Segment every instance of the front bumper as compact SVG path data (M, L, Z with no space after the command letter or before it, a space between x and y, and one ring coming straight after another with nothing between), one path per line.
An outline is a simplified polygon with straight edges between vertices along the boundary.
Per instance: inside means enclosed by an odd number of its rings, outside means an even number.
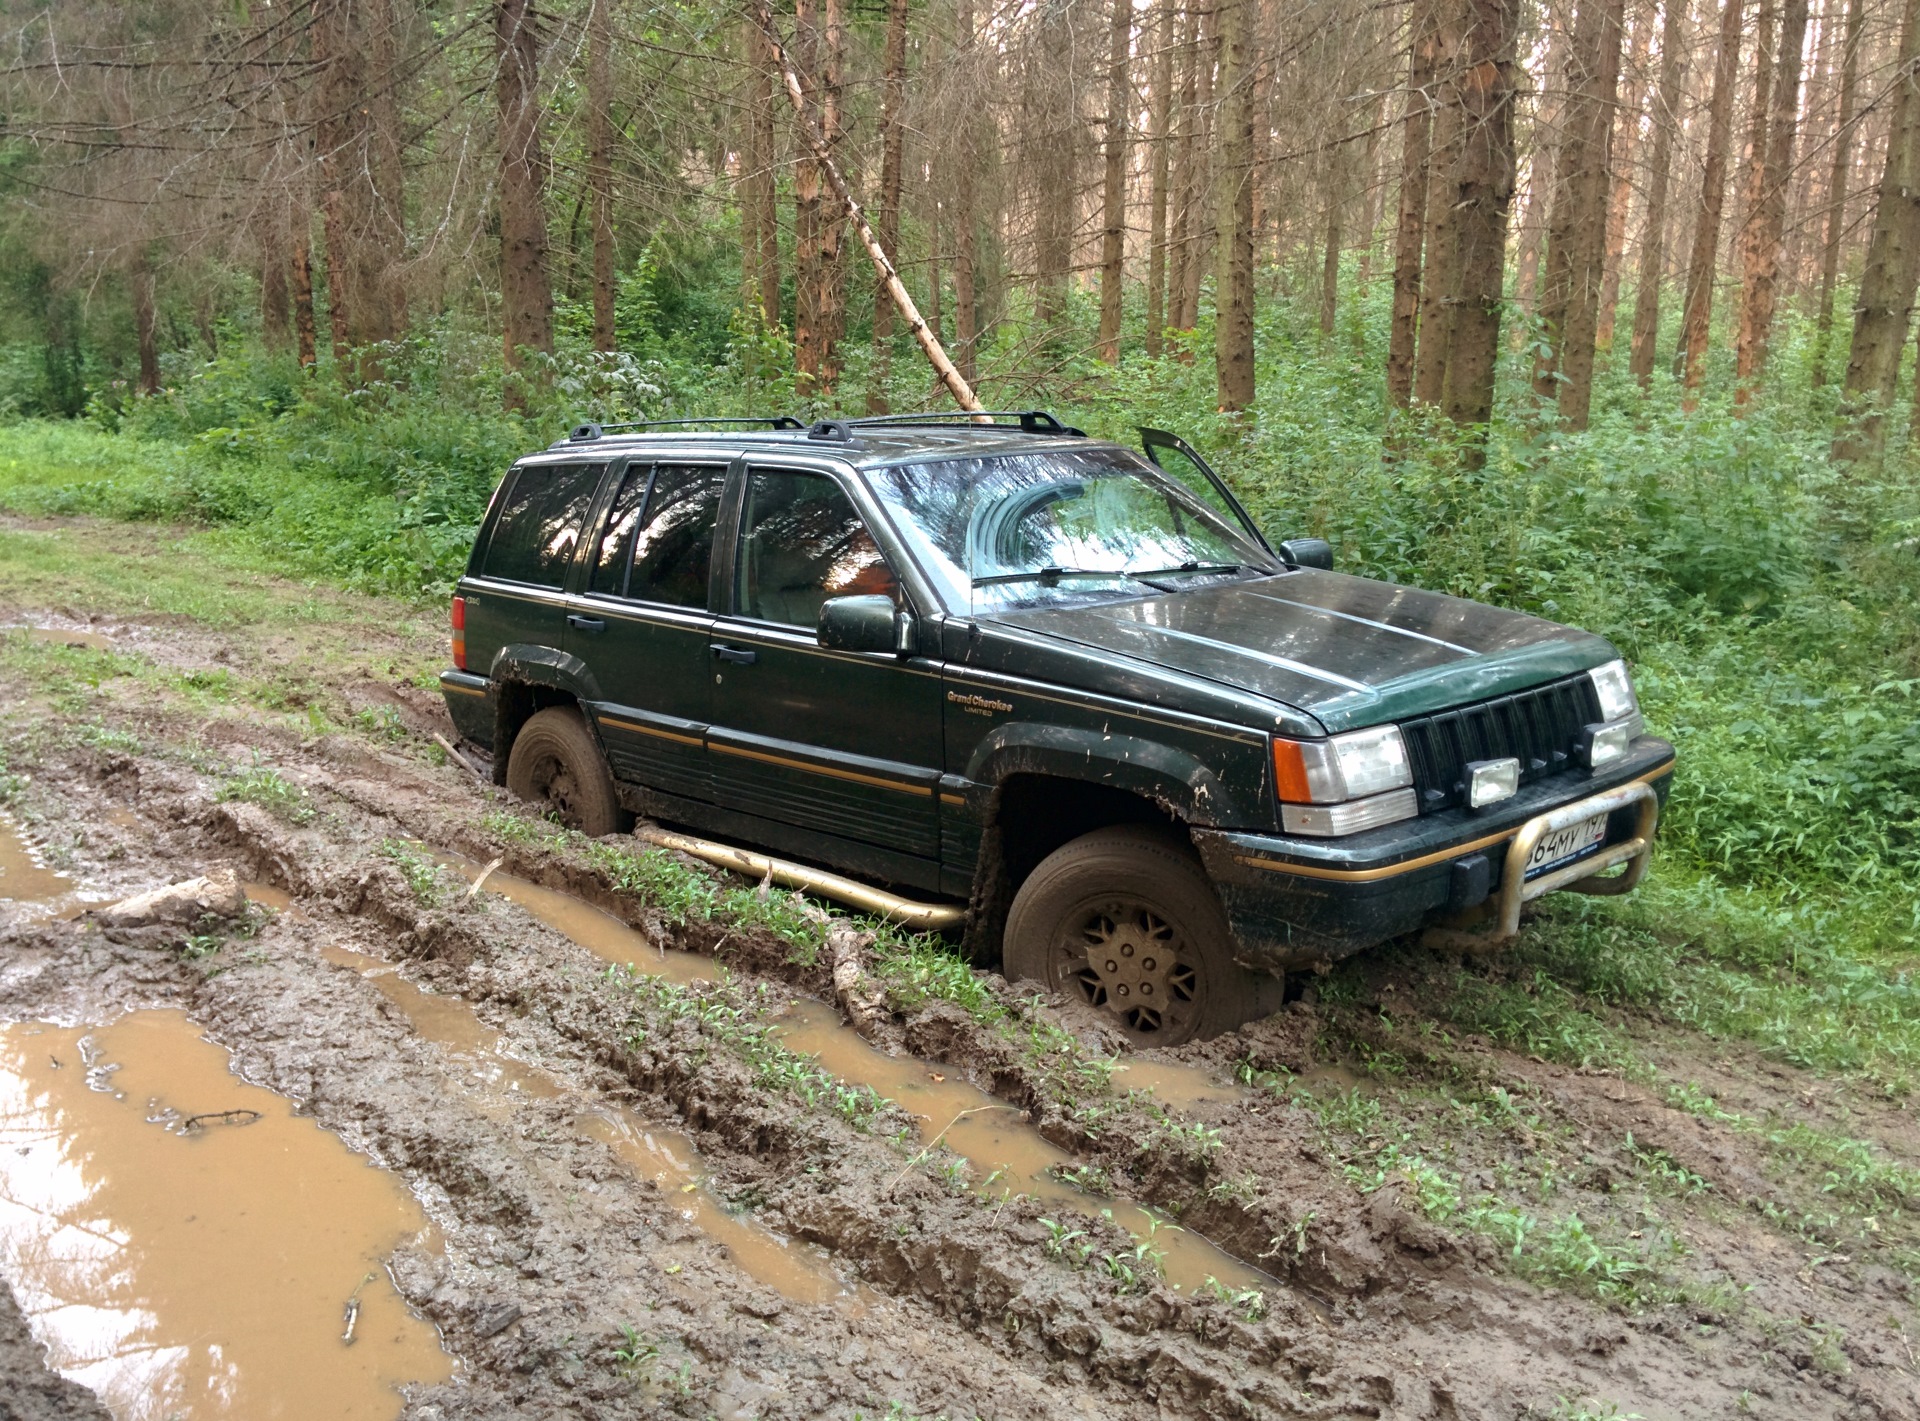
M1628 785L1647 785L1663 807L1675 762L1670 743L1647 735L1636 740L1628 756L1598 772L1573 772L1525 787L1514 797L1486 810L1455 809L1335 840L1196 829L1192 837L1223 900L1243 964L1267 970L1297 968L1335 960L1440 920L1455 921L1493 905L1496 929L1517 915L1523 896L1537 896L1542 881L1584 878L1584 874L1553 873L1524 886L1507 886L1509 849L1531 820ZM1635 882L1646 859L1621 850L1645 828L1642 805L1624 802L1602 806L1610 810L1606 836L1592 860L1634 858L1627 871Z

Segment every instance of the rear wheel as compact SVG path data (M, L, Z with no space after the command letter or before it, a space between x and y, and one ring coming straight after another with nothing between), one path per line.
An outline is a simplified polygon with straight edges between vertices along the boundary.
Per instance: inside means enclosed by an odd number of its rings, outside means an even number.
M515 796L543 806L562 822L594 838L631 828L631 817L619 806L610 772L596 742L579 711L572 707L551 707L530 717L514 738L508 760L507 787Z
M1168 834L1129 826L1103 829L1074 840L1043 860L1022 885L1009 909L1003 959L1008 980L1031 980L1104 1012L1137 1046L1171 1046L1234 1029L1276 997L1276 980L1245 968L1232 960L1230 928L1211 884L1187 847Z

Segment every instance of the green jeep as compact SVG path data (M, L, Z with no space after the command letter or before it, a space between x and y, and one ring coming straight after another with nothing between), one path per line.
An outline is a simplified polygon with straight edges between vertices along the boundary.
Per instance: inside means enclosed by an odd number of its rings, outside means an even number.
M631 829L635 815L679 828L653 838L928 925L961 927L974 958L1088 1003L1140 1045L1168 1045L1230 1029L1279 1005L1280 977L1425 927L1429 940L1469 951L1513 936L1524 903L1554 889L1627 892L1644 872L1674 760L1672 746L1646 734L1625 665L1602 638L1523 614L1331 571L1331 547L1316 538L1270 544L1221 480L1178 438L1144 430L1144 454L1028 414L697 422L698 427L588 425L511 469L493 498L452 605L454 667L440 678L460 735L492 752L494 780L593 836Z

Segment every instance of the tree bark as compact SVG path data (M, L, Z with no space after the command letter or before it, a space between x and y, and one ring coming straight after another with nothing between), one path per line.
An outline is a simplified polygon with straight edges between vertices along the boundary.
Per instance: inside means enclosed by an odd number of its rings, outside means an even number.
M389 202L381 186L399 184L397 134L381 132L399 122L379 93L382 35L370 31L368 9L349 0L314 0L311 30L314 59L320 72L315 133L322 198L330 316L335 357L342 379L351 385L379 378L378 361L367 355L355 369L352 352L393 338L404 308L396 271L400 253L394 246L397 202Z
M609 353L617 348L615 317L615 248L612 215L612 139L611 102L612 0L591 0L588 24L588 76L587 170L592 248L593 349Z
M1463 74L1457 84L1464 129L1455 181L1448 192L1458 211L1458 299L1454 306L1443 410L1455 424L1477 430L1470 456L1475 463L1484 457L1485 431L1491 416L1500 331L1508 219L1515 179L1512 129L1516 63L1517 0L1468 0Z
M553 349L553 300L549 274L546 202L547 164L539 123L537 14L529 0L497 0L494 12L497 63L496 88L500 136L500 178L501 286L506 377L504 396L508 409L526 408L526 351L550 355Z
M1033 197L1034 317L1037 326L1051 332L1066 314L1068 281L1073 261L1079 116L1075 109L1078 76L1072 72L1075 49L1070 13L1065 7L1052 5L1039 8L1037 41L1024 52L1024 116L1027 172Z
M1646 73L1654 16L1653 0L1649 0L1635 15L1629 58L1622 77L1624 91L1615 120L1610 159L1612 188L1608 203L1603 269L1596 330L1596 347L1601 350L1612 350L1623 274L1623 257L1634 192L1634 159L1638 143L1638 130L1646 95Z
M1686 72L1685 34L1686 0L1665 0L1661 46L1661 74L1656 108L1652 116L1654 131L1645 224L1643 228L1635 294L1635 308L1629 371L1644 389L1649 386L1658 342L1660 296L1665 270L1669 196L1674 141L1680 127L1679 109Z
M1682 332L1676 363L1687 391L1686 406L1693 407L1702 375L1708 337L1726 183L1727 153L1733 96L1739 66L1742 0L1724 0L1713 85L1709 102L1708 131L1700 199L1700 214L1696 223L1688 271Z
M1172 255L1167 302L1167 325L1183 331L1192 325L1185 306L1188 267L1195 261L1196 196L1198 185L1196 174L1198 109L1197 105L1199 56L1197 8L1185 7L1179 54L1178 136L1173 171L1174 222L1171 243Z
M150 256L143 244L135 256L130 273L130 287L135 319L138 362L138 390L143 395L157 395L161 386L156 337L157 325L154 276Z
M1330 152L1326 166L1324 247L1319 308L1319 329L1323 338L1330 337L1336 326L1341 252L1343 243L1343 210L1346 198L1344 178L1347 156L1344 147Z
M835 162L842 137L841 80L845 49L842 0L797 0L795 47L805 104L797 119L820 137L826 158L816 154L801 161L796 170L796 318L795 329L796 393L805 404L832 399L838 376L838 345L844 330L844 274L842 256L845 222L837 205L826 201L826 162Z
M1573 430L1585 429L1590 411L1599 295L1605 249L1610 140L1617 92L1624 0L1581 0L1570 57L1570 79L1566 129L1558 157L1540 306L1543 346L1532 377L1536 397L1556 400L1560 415Z
M1103 219L1098 357L1110 366L1119 363L1125 267L1126 202L1126 170L1131 138L1132 85L1130 80L1133 0L1111 0L1111 14L1103 184Z
M962 116L959 145L954 151L953 209L949 221L954 234L954 300L955 364L965 383L970 387L977 382L976 353L978 343L977 242L978 225L976 171L980 156L974 139L978 131L971 114ZM958 59L970 65L975 61L972 0L959 0L957 14Z
M1154 51L1150 96L1150 218L1146 346L1148 357L1159 358L1164 348L1164 331L1166 323L1168 211L1169 143L1172 100L1174 43L1173 0L1155 0L1151 32Z
M756 25L749 24L749 169L746 196L750 209L756 289L749 293L749 299L756 299L764 326L771 329L781 325L781 278L775 173L776 151L773 92L773 60L764 37Z
M1766 367L1776 304L1776 291L1786 214L1787 188L1793 171L1803 47L1808 19L1808 0L1785 0L1779 35L1777 67L1766 125L1766 151L1748 227L1741 318L1736 357L1736 402L1744 404Z
M1216 130L1213 121L1216 70L1220 55L1220 28L1217 6L1204 8L1199 18L1199 39L1195 65L1194 144L1190 219L1188 236L1189 258L1185 266L1178 323L1182 329L1194 329L1198 326L1200 293L1204 274L1211 259L1216 227L1214 193L1215 142Z
M1405 408L1412 394L1421 288L1421 257L1426 224L1435 78L1439 35L1433 0L1416 0L1410 13L1408 79L1396 231L1393 295L1386 373L1388 396L1392 406Z
M288 224L289 232L291 291L295 344L298 361L304 368L311 369L317 363L317 339L311 254L311 218L305 175L296 178Z
M878 239L889 254L898 252L904 160L904 122L908 0L887 0L887 25L884 49L881 127L882 159ZM887 388L890 378L893 306L884 280L876 281L873 323L874 373L867 397L867 413L882 414L889 410ZM937 295L930 303L936 330L939 324L937 296L938 280L936 267L931 290ZM937 234L937 219L932 226Z
M375 253L379 291L387 306L380 319L387 340L404 330L408 323L409 294L404 262L407 247L399 57L402 38L393 0L367 0L370 62L365 118L368 127L374 195Z
M1458 298L1459 247L1455 190L1465 125L1461 107L1461 36L1454 15L1442 10L1439 28L1433 132L1420 299L1419 338L1414 371L1413 398L1422 404L1439 405L1444 393L1452 330L1452 306Z
M1822 386L1826 381L1840 254L1854 150L1853 145L1864 0L1847 0L1837 111L1822 246L1818 310L1812 356L1812 384Z
M259 242L260 300L263 342L270 351L282 353L290 343L291 321L288 256L286 250L286 203L276 196L268 199L268 210L258 224Z
M1877 199L1873 231L1861 279L1843 395L1840 426L1832 456L1850 462L1877 456L1885 445L1885 415L1894 398L1920 266L1920 83L1914 75L1915 58L1920 58L1920 0L1905 0L1885 162Z
M1219 0L1217 10L1220 39L1219 171L1217 193L1216 353L1218 408L1225 413L1249 408L1255 396L1254 287L1253 277L1254 89L1253 21L1255 0Z
M1558 152L1563 140L1567 109L1573 25L1570 0L1560 0L1560 4L1542 3L1541 23L1549 31L1541 94L1533 122L1531 169L1525 210L1522 219L1515 285L1515 306L1531 314L1538 305L1542 249L1546 240L1549 210L1555 193Z

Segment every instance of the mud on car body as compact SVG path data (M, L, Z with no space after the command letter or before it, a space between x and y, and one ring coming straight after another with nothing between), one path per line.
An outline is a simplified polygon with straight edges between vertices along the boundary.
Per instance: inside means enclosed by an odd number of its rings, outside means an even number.
M1228 1029L1279 1004L1280 973L1336 959L1413 930L1469 949L1512 936L1524 901L1560 888L1622 893L1644 870L1674 761L1670 744L1646 734L1625 665L1604 639L1538 618L1333 571L1330 547L1310 538L1270 545L1221 480L1178 438L1143 430L1143 451L1087 438L1041 413L974 422L943 415L840 421L761 420L727 431L589 425L513 466L493 498L453 604L455 664L441 680L460 733L493 752L496 780L594 835L625 829L636 814L824 866L922 898L963 904L967 945L981 958L1105 1010L1139 1044L1167 1044Z

